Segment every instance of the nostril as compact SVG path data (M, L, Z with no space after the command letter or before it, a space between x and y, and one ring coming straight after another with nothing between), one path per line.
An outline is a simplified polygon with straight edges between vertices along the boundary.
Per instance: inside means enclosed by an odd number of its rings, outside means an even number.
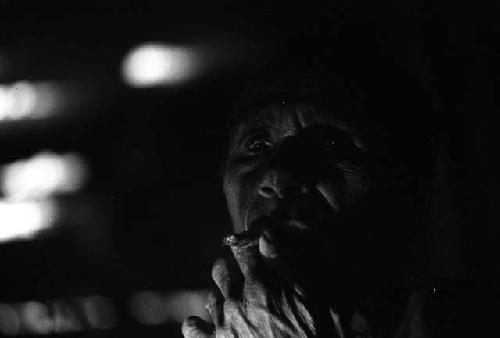
M261 196L268 198L274 197L276 194L275 190L271 187L267 186L262 186L259 188L259 192Z

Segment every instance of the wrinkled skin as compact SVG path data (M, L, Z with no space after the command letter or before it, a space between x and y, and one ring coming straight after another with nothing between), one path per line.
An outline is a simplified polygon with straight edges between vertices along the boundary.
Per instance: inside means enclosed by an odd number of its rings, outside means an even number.
M265 264L261 260L261 254L255 241L242 240L233 243L230 247L236 261L225 259L216 260L212 272L212 277L218 287L219 291L210 295L207 305L208 311L212 318L214 325L208 325L198 318L192 317L185 321L183 328L183 332L186 337L311 337L323 336L326 332L328 337L338 337L337 333L340 329L327 305L319 303L311 303L299 288L269 271L264 268Z
M256 110L234 128L231 137L228 157L223 178L224 191L236 235L226 240L231 253L215 263L212 274L218 290L210 296L207 307L214 323L205 323L201 318L189 317L183 325L183 335L187 337L342 337L338 313L342 313L345 301L357 278L353 267L360 267L355 258L363 244L363 234L355 226L370 190L371 183L368 175L367 152L366 144L348 122L314 104L303 102L278 102Z

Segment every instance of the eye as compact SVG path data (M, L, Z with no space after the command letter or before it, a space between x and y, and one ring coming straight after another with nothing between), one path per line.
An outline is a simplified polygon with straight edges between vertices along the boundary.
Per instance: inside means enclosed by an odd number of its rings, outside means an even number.
M271 149L273 145L271 141L267 138L262 136L258 136L256 137L252 137L245 142L245 150L252 155L256 155L261 154Z
M324 147L329 148L335 147L337 146L337 142L336 138L331 137L330 138L326 138L322 141Z

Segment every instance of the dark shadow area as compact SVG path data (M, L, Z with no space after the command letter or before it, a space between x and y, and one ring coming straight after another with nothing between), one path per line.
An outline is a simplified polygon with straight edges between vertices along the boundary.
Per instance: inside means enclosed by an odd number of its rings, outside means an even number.
M433 186L431 194L418 196L420 181L408 182L408 200L415 200L427 211L418 220L423 227L411 235L411 241L406 248L414 254L404 272L444 289L438 301L449 305L444 316L481 323L496 319L494 308L499 299L498 280L499 261L498 178L496 121L499 105L499 28L497 7L445 2L409 1L395 3L339 2L326 6L280 4L250 5L175 4L163 1L81 1L60 5L19 1L0 4L0 222L0 326L0 336L107 337L181 337L180 323L189 314L206 315L203 305L207 290L214 286L209 273L215 259L222 254L221 239L233 231L222 190L221 169L227 149L227 120L248 80L284 49L314 63L318 46L332 55L330 61L347 77L364 79L364 85L379 90L371 99L382 112L385 99L393 97L391 112L401 112L378 121L397 131L388 141L413 170L422 170L422 181ZM140 88L126 82L124 60L134 48L148 42L192 48L202 63L195 76L179 83ZM30 185L48 187L53 176L46 165L27 167L27 186L6 189L6 167L44 154L76 154L83 164L86 179L77 187L29 194ZM49 83L60 89L61 110L48 118L29 117L40 83ZM13 207L13 203L48 200L57 212L46 219L38 207ZM51 226L33 235L15 236L25 224L42 224L42 220ZM460 334L435 322L442 337ZM412 83L409 96L397 82ZM470 334L491 333L485 325ZM417 163L424 158L433 165ZM433 109L420 112L420 106Z

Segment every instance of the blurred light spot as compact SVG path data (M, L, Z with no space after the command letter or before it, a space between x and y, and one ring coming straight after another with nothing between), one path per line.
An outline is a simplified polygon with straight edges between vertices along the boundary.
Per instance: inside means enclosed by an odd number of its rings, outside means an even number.
M87 175L86 167L82 158L75 154L70 154L59 155L49 152L41 152L29 159L20 161L7 165L0 170L0 187L5 196L11 200L21 200L31 198L39 198L52 195L56 193L64 193L73 192L79 190L83 185Z
M63 333L81 331L82 329L82 320L79 318L75 309L71 304L63 300L56 300L53 304L53 320L54 332L59 333Z
M145 292L140 292L133 295L129 303L131 315L139 322L145 325L157 325L165 322L167 318L164 301L162 297L156 293L152 292L144 291Z
M40 232L49 228L54 225L58 215L58 211L56 203L50 200L30 201L21 202L3 201L0 200L0 242L23 239L29 239L34 237Z
M196 53L191 49L160 44L148 43L135 48L125 57L122 67L122 71L125 82L131 86L136 87L148 87L172 84L178 84L190 79L197 73L199 61Z
M49 117L59 112L65 103L62 91L56 84L48 82L33 83L25 81L20 81L10 85L0 85L0 122L12 120L35 119L41 119Z
M32 301L24 304L21 311L22 313L22 318L25 328L30 332L40 334L48 334L52 332L54 328L53 320L49 316L49 312L46 306L40 303Z
M82 300L84 310L88 321L91 326L96 329L111 329L116 325L117 321L117 317L115 309L113 305L109 300L104 297L100 296L90 296Z
M182 323L186 317L194 315L208 320L209 316L205 308L205 306L208 294L208 290L200 290L198 291L179 291L171 294L165 297L165 304L166 320Z
M18 334L20 330L20 321L18 316L14 308L7 304L0 304L0 333L5 335L9 335L13 336Z

